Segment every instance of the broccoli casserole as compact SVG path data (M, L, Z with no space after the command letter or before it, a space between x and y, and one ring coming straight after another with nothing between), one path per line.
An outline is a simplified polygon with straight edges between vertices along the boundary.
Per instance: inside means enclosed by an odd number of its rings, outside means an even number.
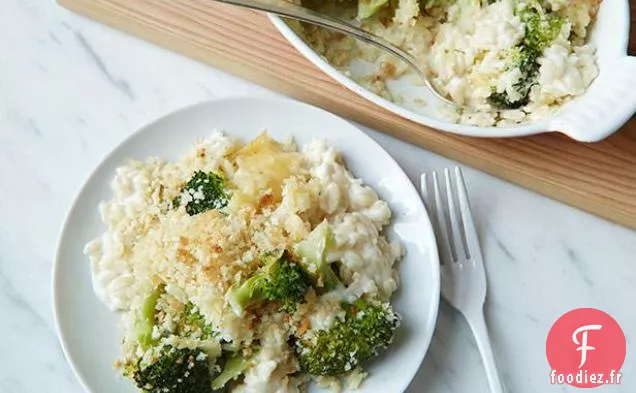
M511 126L546 118L567 102L584 93L598 74L596 48L589 43L589 34L600 5L599 0L308 0L302 0L303 5L353 22L409 52L427 72L436 89L457 103L467 105L469 109L437 108L446 120L457 123L481 126ZM305 41L334 66L347 72L348 66L355 60L370 61L378 66L372 74L356 78L366 87L390 100L400 101L389 93L386 83L412 71L404 64L376 48L314 25L289 23Z
M94 291L104 304L121 315L122 356L114 361L116 368L142 391L150 393L203 393L207 392L278 393L306 391L309 381L336 391L344 384L357 389L366 377L365 364L391 346L400 325L400 315L392 308L391 299L399 284L397 265L405 252L400 241L389 241L384 232L391 219L391 210L372 188L350 173L338 151L319 138L302 146L276 141L265 132L246 144L217 130L176 161L153 158L133 160L118 169L112 182L112 199L102 202L99 209L107 230L84 248L90 260Z

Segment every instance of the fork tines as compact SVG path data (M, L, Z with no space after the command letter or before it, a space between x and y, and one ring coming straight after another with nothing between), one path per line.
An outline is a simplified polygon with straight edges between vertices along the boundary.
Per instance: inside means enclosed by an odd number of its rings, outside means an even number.
M421 192L437 234L439 250L442 263L447 264L453 262L462 263L482 258L476 231L473 220L463 175L460 167L455 167L453 171L447 168L443 170L443 175L436 172L421 174ZM443 184L439 177L443 177Z

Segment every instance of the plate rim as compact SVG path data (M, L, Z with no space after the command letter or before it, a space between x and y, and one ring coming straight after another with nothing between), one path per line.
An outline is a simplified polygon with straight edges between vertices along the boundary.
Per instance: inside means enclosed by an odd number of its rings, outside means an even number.
M297 105L316 112L323 116L328 116L347 123L378 149L385 154L386 158L393 162L412 190L417 196L426 220L423 224L432 239L427 250L430 254L433 264L434 273L433 277L432 300L427 310L427 318L431 325L424 337L424 350L413 372L406 381L406 385L400 388L401 393L405 392L411 384L419 371L425 359L429 354L439 316L441 293L441 277L437 239L432 223L430 215L415 184L411 181L402 167L387 150L351 121L317 106L287 97L263 97L248 95L231 95L229 96L210 98L166 111L140 126L135 126L133 131L118 142L101 157L99 161L84 178L67 208L56 240L52 269L50 293L55 333L67 364L84 391L93 392L89 385L85 376L79 369L70 354L70 348L68 338L62 329L59 309L61 306L58 288L60 284L59 268L65 237L69 229L71 217L83 195L87 192L89 183L116 153L134 138L146 130L171 117L196 108L231 101L240 101L267 102L279 105Z

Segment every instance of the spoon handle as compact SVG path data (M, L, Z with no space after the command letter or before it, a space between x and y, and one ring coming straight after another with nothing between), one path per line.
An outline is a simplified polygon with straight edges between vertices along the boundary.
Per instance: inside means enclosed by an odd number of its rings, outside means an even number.
M418 64L410 54L380 37L365 31L349 22L326 15L286 0L213 0L215 1L269 13L284 17L316 25L352 36L367 44L373 45L398 58L406 63L416 71L429 90L439 99L451 105L457 105L438 92L430 82L427 74Z

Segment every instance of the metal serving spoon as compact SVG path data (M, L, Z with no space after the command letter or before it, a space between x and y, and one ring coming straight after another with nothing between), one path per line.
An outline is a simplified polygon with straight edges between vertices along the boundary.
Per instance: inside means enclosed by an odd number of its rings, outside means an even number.
M460 105L450 100L436 89L430 81L426 72L419 66L417 62L410 54L378 36L365 31L351 23L328 16L299 5L283 0L213 0L219 2L270 13L275 14L279 16L306 22L349 35L353 36L365 43L373 45L400 59L416 70L424 83L435 96L444 102L459 108Z

